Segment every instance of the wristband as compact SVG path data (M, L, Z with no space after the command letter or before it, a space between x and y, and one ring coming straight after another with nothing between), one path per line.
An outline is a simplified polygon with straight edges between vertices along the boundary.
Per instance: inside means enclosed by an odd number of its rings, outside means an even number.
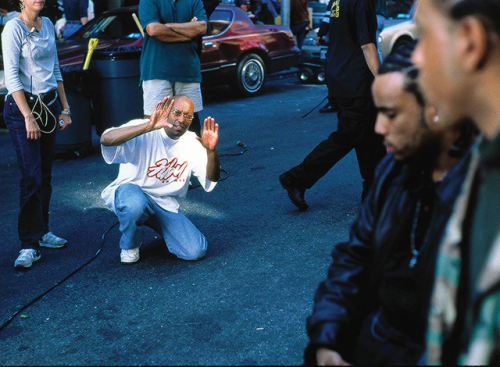
M69 109L63 109L61 112L61 114L71 115L71 113Z

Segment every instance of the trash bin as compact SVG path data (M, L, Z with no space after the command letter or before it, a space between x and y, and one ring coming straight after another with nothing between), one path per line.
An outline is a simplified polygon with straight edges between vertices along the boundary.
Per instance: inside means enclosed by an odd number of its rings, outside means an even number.
M81 66L68 66L60 68L64 82L65 92L68 103L71 108L71 114L72 124L63 131L56 134L56 151L70 151L75 152L77 156L86 155L92 153L92 114L90 96L91 92L90 87L91 83L90 74L87 70L82 70Z
M108 128L122 125L130 120L143 117L143 93L140 83L140 61L141 49L137 47L124 47L122 48L100 50L93 53L92 60L89 67L92 77L92 99L94 111L93 118L97 135L101 136L104 131Z

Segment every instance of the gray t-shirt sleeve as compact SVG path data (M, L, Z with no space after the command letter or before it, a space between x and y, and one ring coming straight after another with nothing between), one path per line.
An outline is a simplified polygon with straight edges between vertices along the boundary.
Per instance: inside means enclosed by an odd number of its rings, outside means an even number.
M9 93L10 94L23 89L23 85L19 76L19 61L21 53L23 31L20 26L15 20L11 20L6 24L2 33L2 51L4 67L4 73L5 83Z

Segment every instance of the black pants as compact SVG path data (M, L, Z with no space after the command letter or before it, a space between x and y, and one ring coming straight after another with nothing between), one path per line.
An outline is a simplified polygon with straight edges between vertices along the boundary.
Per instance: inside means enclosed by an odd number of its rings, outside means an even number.
M297 40L297 48L302 49L303 42L305 38L307 26L309 25L309 21L307 21L297 24L291 26L292 33L296 36Z
M291 169L287 173L294 186L300 189L309 189L339 161L353 149L355 149L361 176L364 180L362 198L365 197L371 184L376 166L386 153L382 143L382 138L374 133L374 127L377 113L371 97L362 97L360 98L335 98L338 108L338 128L325 140L320 143L304 160L301 164Z

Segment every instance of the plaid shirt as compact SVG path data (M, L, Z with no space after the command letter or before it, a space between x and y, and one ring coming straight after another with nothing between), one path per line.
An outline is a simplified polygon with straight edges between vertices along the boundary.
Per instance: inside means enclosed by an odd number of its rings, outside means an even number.
M457 319L457 293L462 263L460 244L463 239L463 232L464 222L473 185L479 166L479 160L478 141L475 147L467 179L464 183L462 194L458 199L453 213L447 226L438 254L434 287L429 315L429 326L427 336L427 365L438 365L442 363L443 355L443 343L449 336ZM467 307L468 320L472 320L471 328L466 330L469 340L467 350L460 351L459 364L468 365L478 365L499 364L500 358L500 232L488 252L487 259L476 283L471 285L474 289L474 304Z

